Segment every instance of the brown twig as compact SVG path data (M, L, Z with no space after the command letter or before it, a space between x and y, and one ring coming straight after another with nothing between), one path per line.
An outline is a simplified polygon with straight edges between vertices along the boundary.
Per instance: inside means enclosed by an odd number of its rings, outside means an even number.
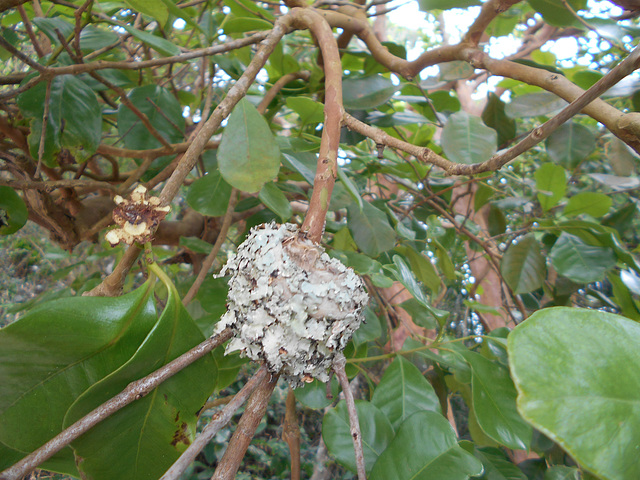
M42 181L30 181L8 180L0 178L0 185L11 187L18 190L34 190L50 192L57 189L64 188L85 188L94 190L99 189L105 189L114 190L118 187L110 183L101 181L91 181L78 179Z
M301 442L300 437L300 431L296 409L296 398L293 389L289 386L286 402L285 418L283 424L283 430L282 437L289 447L291 463L291 471L290 480L300 480L301 472L300 447Z
M209 273L209 271L220 249L225 241L233 219L233 215L238 196L238 191L234 187L231 192L231 196L229 202L223 221L221 228L215 243L211 251L204 260L198 275L183 299L183 304L186 305L194 298L203 282Z
M51 87L52 79L47 80L44 102L44 106L41 129L41 132L38 149L38 160L34 178L36 179L40 177L45 147L47 127L49 122L51 91Z
M84 293L83 296L105 296L109 297L118 296L122 293L125 278L136 261L142 249L135 244L128 247L123 256L117 264L113 272L106 277L103 281L91 290ZM111 218L111 213L108 217Z
M233 415L246 400L248 396L254 392L259 385L263 383L268 373L266 367L262 366L243 387L226 405L221 411L213 415L211 420L202 431L182 454L174 463L163 475L159 480L177 480L202 450L211 440L217 433L221 429L230 421Z
M43 51L33 30L32 25L23 6L19 5L17 8L23 23L28 36L33 46L35 51L39 58L41 58L45 55Z
M276 373L264 377L250 398L243 414L224 454L218 465L214 474L210 480L233 480L249 445L255 434L257 428L267 409L268 403L279 377Z
M353 395L345 369L346 363L346 359L341 352L334 360L333 369L339 381L342 388L349 416L352 440L354 445L356 464L357 468L358 480L366 480L366 473L361 433L358 416Z
M285 86L290 82L296 79L308 80L310 76L310 72L302 71L300 72L291 73L281 76L266 93L256 108L260 113L264 114L268 106L282 89Z
M208 353L230 338L233 333L229 330L225 330L219 334L206 340L154 372L129 384L124 390L101 405L67 428L48 442L12 466L0 473L0 480L18 480L24 476L100 422L127 405L143 397L171 377Z

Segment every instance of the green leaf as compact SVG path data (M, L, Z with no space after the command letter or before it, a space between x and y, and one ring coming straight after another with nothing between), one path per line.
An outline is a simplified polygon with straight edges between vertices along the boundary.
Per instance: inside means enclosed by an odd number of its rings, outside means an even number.
M573 122L569 122L564 124L553 132L546 140L545 144L546 150L549 156L553 161L562 165L567 168L575 168L588 156L596 149L596 141L595 136L589 128L583 125Z
M0 468L7 467L55 436L63 430L63 419L69 408L79 395L129 360L157 321L152 300L153 282L148 282L132 293L119 297L71 297L40 304L19 320L0 330L0 442L15 451L16 457L0 456ZM70 473L78 476L71 449L67 447L43 464L43 468Z
M395 429L415 412L427 410L440 413L441 410L439 400L433 388L416 366L401 356L397 356L386 370L374 392L371 402L385 414Z
M563 211L564 216L575 216L585 214L595 217L601 217L607 214L612 204L612 200L610 196L597 192L581 192L571 197L568 202Z
M435 254L438 261L437 265L448 280L454 280L456 276L455 268L447 250L436 240L432 238L431 243L435 250Z
M184 237L180 236L179 245L188 249L195 253L209 254L211 252L213 245L197 237Z
M567 187L566 172L563 167L552 163L543 163L534 173L534 177L536 181L537 197L543 210L546 211L554 207L564 195Z
M427 12L431 10L437 9L442 10L446 10L454 8L466 8L472 6L481 5L481 2L478 0L419 0L420 10Z
M505 112L505 108L506 104L494 93L490 93L488 97L487 105L486 105L481 117L486 125L496 130L498 137L498 145L503 145L516 136L516 124L515 120L507 116Z
M11 235L20 229L25 225L28 218L28 210L25 203L18 193L14 191L11 187L5 186L0 186L0 235Z
M369 471L380 455L385 449L393 437L393 429L387 417L373 404L362 400L356 400L356 408L359 420L366 470ZM329 452L341 465L354 472L356 468L355 456L347 409L345 402L341 400L336 407L330 410L325 414L322 425L322 436Z
M364 207L364 203L361 197L357 187L352 181L346 174L341 166L337 166L337 174L342 184L351 197L358 205L361 211Z
M372 257L376 257L381 253L389 250L394 247L396 237L394 229L390 225L386 214L368 202L364 201L362 210L355 205L350 205L347 210L348 226L354 240L359 248L366 254Z
M399 306L407 312L411 317L414 323L428 329L433 329L437 327L437 323L435 317L430 313L428 309L414 298L412 298L401 303Z
M177 143L184 139L185 122L180 104L168 89L151 84L132 89L127 96L133 105L140 111L145 114L153 127L168 143ZM125 105L121 104L118 110L117 120L118 124L118 134L124 139L125 148L142 150L162 147L160 141L153 137L137 115Z
M474 73L474 69L467 61L449 61L451 62L442 63L438 65L440 73L439 74L439 79L446 82L451 81L468 78Z
M515 97L506 105L505 110L506 114L512 118L525 118L546 115L560 110L567 106L567 102L554 94L547 92L536 92Z
M134 10L138 11L155 19L162 27L166 24L169 18L169 11L166 5L156 0L124 0L126 4Z
M463 111L452 114L449 118L443 129L441 139L442 147L448 158L452 161L457 163L470 164L479 163L489 159L497 149L497 134L495 130L486 126L479 117L469 115L468 113Z
M286 101L286 105L298 114L301 124L304 125L324 122L324 105L309 98L305 97L288 97Z
M550 252L549 257L553 266L559 274L564 276L577 283L581 283L588 284L602 279L607 271L615 266L616 262L616 258L614 253L611 248L593 246L586 243L576 236L563 232L555 243Z
M516 390L506 367L499 363L490 361L481 355L467 350L460 352L472 368L472 386L473 406L477 421L483 432L495 441L512 449L523 449L528 450L531 442L533 431L530 425L526 423L519 413L516 407Z
M518 409L529 422L560 445L583 467L606 480L624 480L640 478L640 461L637 453L640 448L640 430L636 427L640 422L640 324L620 316L593 310L569 308L552 308L538 311L512 331L507 341L512 375L518 390Z
M429 479L448 480L467 480L469 476L480 475L483 471L482 463L472 455L460 447L456 442L455 432L449 423L441 414L429 411L422 411L414 414L404 422L391 443L378 459L371 472L368 480L425 480Z
M437 294L439 292L441 283L439 276L434 266L429 259L422 254L418 252L413 248L408 246L398 246L395 250L407 257L411 266L413 272L418 280L420 281L430 289L433 294Z
M528 293L538 289L542 286L546 276L546 262L544 257L542 256L540 246L533 234L528 234L509 246L501 261L501 274L506 282L515 294Z
M399 255L393 255L393 261L396 268L392 269L385 266L385 268L392 270L398 281L400 281L416 300L422 305L437 319L442 322L449 316L449 312L437 309L431 305L428 299L422 290L413 272L405 262Z
M311 185L313 185L315 177L315 171L313 170L304 162L300 160L293 155L286 153L282 153L283 160L283 164L288 168L297 172ZM302 156L305 154L297 154ZM315 170L315 164L314 167Z
M561 465L556 465L549 468L545 473L543 480L581 480L584 478L581 473L580 470L574 467L570 467Z
M366 77L354 78L350 77L343 80L343 99L344 107L350 110L364 110L376 107L385 103L392 97L399 87L395 86L390 79L379 74Z
M193 440L196 431L197 413L215 388L217 372L213 356L208 354L171 377L143 398L125 407L97 425L71 444L76 457L83 460L77 465L84 477L100 479L157 479L174 462ZM65 418L65 427L71 424L122 390L133 380L144 377L206 339L199 328L184 308L175 288L170 285L166 306L156 324L135 353L124 365L86 390L70 408Z
M335 399L328 395L327 384L314 379L311 383L306 383L301 387L294 390L296 398L301 404L308 408L315 409L323 409L331 405ZM336 378L332 376L331 383L331 388L330 393L335 397L340 393L339 384Z
M266 121L249 101L243 98L238 103L230 115L222 136L217 155L220 171L227 182L240 190L251 193L259 192L264 184L272 180L277 176L280 165L280 152L273 135Z
M284 222L290 219L292 215L292 209L289 201L283 193L274 182L268 182L261 188L259 195L259 199Z
M260 18L236 17L230 17L223 23L223 29L225 34L231 34L242 33L250 31L259 31L273 29L273 23Z
M580 25L579 21L572 12L563 5L563 3L555 0L528 0L531 7L542 15L545 21L551 25L559 27L564 27L572 25ZM586 0L567 0L575 12L586 6Z
M223 178L218 170L215 170L198 179L189 187L186 198L187 203L195 210L204 215L211 216L221 216L225 214L229 203L232 188Z
M507 458L501 450L492 447L480 448L475 447L473 452L475 457L482 461L484 473L481 480L527 480L526 475L513 463Z
M49 166L57 166L57 156L63 148L67 148L77 161L82 162L94 154L100 141L102 132L102 112L94 92L85 84L73 75L63 75L54 77L51 81L51 85L48 120L46 130L43 160ZM44 111L44 100L46 96L46 82L41 82L22 94L18 98L18 105L25 116L31 120L31 127L28 139L30 150L33 158L37 159L42 129L42 122Z
M126 24L113 22L114 24L126 30L130 34L150 47L162 55L167 56L178 56L181 52L179 47L170 41L152 34L138 30Z

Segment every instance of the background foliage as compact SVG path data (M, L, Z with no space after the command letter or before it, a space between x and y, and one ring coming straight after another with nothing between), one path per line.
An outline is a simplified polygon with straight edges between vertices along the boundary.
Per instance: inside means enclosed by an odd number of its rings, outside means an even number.
M509 480L640 479L640 265L637 260L640 129L640 98L637 1L418 0L423 29L415 31L401 25L411 17L392 2L254 2L247 0L144 1L0 0L0 228L4 270L0 340L0 469L6 469L97 406L207 338L226 307L226 280L211 277L254 225L272 221L302 224L308 211L319 206L329 211L322 243L328 252L364 277L371 298L366 320L345 352L362 430L366 470L370 479L412 478ZM220 347L71 443L42 465L43 471L94 479L158 479L256 369L237 355L224 356ZM287 386L278 386L237 478L288 478L299 454L303 478L353 478L356 467L347 410L334 380L330 388L315 382L295 391L301 448L298 454L282 431ZM141 183L173 209L157 230L151 251L161 268L137 261L138 247L110 247L103 236L111 226L114 194L125 196ZM216 435L181 478L211 478L236 423ZM337 154L334 192L315 181L316 163ZM586 91L590 101L572 105ZM326 132L340 124L340 138ZM339 64L327 54L339 48Z

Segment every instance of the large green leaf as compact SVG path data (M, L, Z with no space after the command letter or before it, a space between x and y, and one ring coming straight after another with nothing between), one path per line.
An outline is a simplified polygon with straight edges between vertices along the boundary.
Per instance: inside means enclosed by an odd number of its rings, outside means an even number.
M383 76L378 74L366 77L356 78L349 77L343 81L343 100L345 108L352 110L364 110L376 107L388 101L398 89L389 78Z
M352 204L348 206L348 227L358 247L366 254L375 257L384 252L394 247L396 237L395 232L389 223L386 214L368 202L364 201L361 210L358 205Z
M518 96L512 99L510 103L506 105L505 110L506 114L513 118L523 118L546 115L560 110L569 104L566 101L552 93L548 92L536 92Z
M280 166L280 152L273 135L266 121L249 101L243 98L236 106L230 116L222 136L217 156L220 170L222 175L229 184L243 191L252 193L260 191L263 185L276 177Z
M217 169L198 179L189 187L186 198L187 203L195 210L205 215L212 216L221 216L225 214L229 203L232 188L222 177Z
M564 216L576 216L582 214L587 214L594 217L601 217L607 214L612 204L612 200L610 196L597 192L581 192L571 197L568 202L563 211Z
M396 430L410 415L416 412L426 410L441 412L439 400L432 386L425 378L417 367L402 356L398 356L388 367L375 390L371 402L385 414Z
M615 266L616 260L615 254L611 248L593 246L586 243L579 237L563 232L555 243L550 252L549 257L553 266L559 274L564 276L577 283L590 283L596 281L601 280L606 272Z
M114 479L127 480L157 479L179 456L194 439L198 412L215 388L217 373L213 356L209 354L182 370L141 399L125 407L99 424L72 444L76 457L83 460L78 465L79 470L89 478L107 480ZM136 352L125 364L84 392L72 406L65 417L66 427L125 388L131 381L147 375L179 356L205 339L200 330L183 306L175 289L171 286L165 308L157 323Z
M289 97L286 101L287 106L296 112L300 118L300 122L304 125L311 123L317 123L324 122L324 105L321 103L306 97Z
M471 367L472 373L472 386L473 406L477 421L482 431L495 441L512 449L529 449L533 432L531 426L527 424L517 411L516 404L516 390L510 377L508 369L500 363L491 361L477 353L469 351L460 351Z
M515 294L528 293L536 290L541 287L546 277L546 262L541 253L540 245L533 235L529 234L518 240L518 242L510 245L503 257L501 263L501 272L504 279Z
M425 285L436 295L440 289L441 282L437 271L435 267L428 258L417 251L413 248L408 246L396 247L396 251L406 256L417 279Z
M554 26L562 27L572 25L580 26L579 21L571 11L564 5L562 1L550 0L529 0L529 3L533 9L537 10L543 17L546 22ZM568 0L569 3L575 12L576 11L586 6L586 0Z
M482 463L472 455L460 447L456 442L455 432L447 420L439 413L428 411L421 411L410 416L402 425L391 443L378 459L371 472L368 480L466 480L471 476L480 475L483 470Z
M537 197L543 210L546 211L554 207L565 194L567 186L566 171L562 166L551 163L545 163L535 170L534 176L536 183L536 189L538 190Z
M73 75L61 75L51 79L49 110L43 154L43 161L50 166L57 166L57 156L63 148L68 149L77 161L84 161L94 154L100 141L102 132L102 112L94 92L84 83ZM26 118L30 119L31 125L28 140L32 156L37 159L42 130L46 93L46 82L41 82L25 92L18 97L18 105Z
M479 0L419 0L420 10L425 11L429 11L434 9L447 10L453 8L466 8L470 6L482 5Z
M127 5L133 9L151 17L157 20L160 25L164 26L168 20L169 16L169 11L167 5L157 1L158 0L124 0Z
M262 188L259 193L259 198L262 202L265 205L273 212L280 217L280 218L284 223L292 217L292 208L286 196L274 182L267 182Z
M490 93L488 99L487 104L482 114L482 119L486 125L497 131L498 137L498 145L502 145L512 139L516 136L516 121L505 114L505 108L506 104L494 93Z
M0 235L9 235L14 233L24 226L28 218L28 210L24 202L18 193L10 187L6 186L0 186Z
M185 122L180 104L172 94L165 88L154 85L147 85L130 90L128 98L137 109L146 115L150 123L161 136L169 143L177 143L184 139ZM161 142L153 137L137 115L125 105L121 104L117 114L118 132L123 139L126 147L132 149L150 149L162 147Z
M359 420L366 470L369 471L380 455L385 449L393 437L393 429L387 417L374 404L360 400L356 400L356 407ZM344 401L340 401L337 406L326 413L323 420L322 429L323 438L328 450L335 459L342 465L355 473L356 469L355 454L346 404Z
M596 149L596 141L595 136L589 128L583 125L573 122L569 122L564 124L552 133L547 139L545 143L546 150L551 159L567 168L574 168Z
M175 56L181 54L180 48L169 40L159 37L147 32L142 31L125 24L116 24L124 29L131 35L149 46L161 54L167 56Z
M86 390L129 360L157 320L152 300L153 282L148 282L134 292L120 297L74 297L57 300L39 305L18 321L0 330L0 442L14 450L14 456L1 455L0 468L6 467L49 440L63 429L63 419L72 403ZM43 465L54 471L75 472L75 466L71 450L66 448Z
M481 460L484 468L484 473L480 480L527 480L526 476L517 466L508 459L502 451L496 448L492 447L479 448L475 447L473 452L475 457Z
M441 140L443 149L450 160L457 163L470 164L479 163L489 159L497 149L497 132L493 129L486 126L479 117L473 116L463 111L452 114L448 119L442 132L442 136Z
M627 480L640 478L640 428L640 335L640 324L620 316L593 310L562 308L540 310L512 331L507 341L512 375L518 390L518 408L522 415L537 428L562 446L580 465L606 480Z

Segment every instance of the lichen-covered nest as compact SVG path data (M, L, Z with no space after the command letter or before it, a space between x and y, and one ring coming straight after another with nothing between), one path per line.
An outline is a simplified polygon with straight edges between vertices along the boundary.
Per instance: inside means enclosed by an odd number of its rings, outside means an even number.
M264 361L271 372L278 372L295 388L315 378L321 381L329 380L328 370L337 352L341 352L363 319L362 311L369 300L361 278L335 258L331 259L321 247L304 238L295 225L270 223L254 227L235 255L231 256L221 272L221 276L230 275L228 301L228 309L217 326L218 332L227 327L236 331L227 348L227 352L239 350L253 360Z

